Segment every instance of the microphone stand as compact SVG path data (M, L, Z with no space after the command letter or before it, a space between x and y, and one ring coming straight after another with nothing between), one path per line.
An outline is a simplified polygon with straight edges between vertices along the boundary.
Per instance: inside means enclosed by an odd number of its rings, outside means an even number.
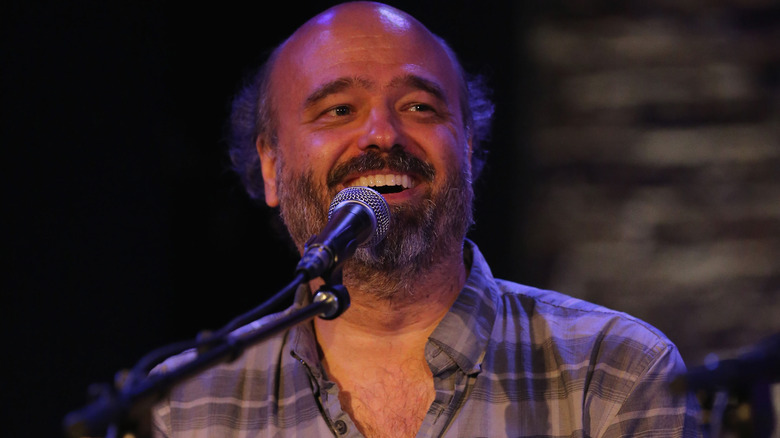
M63 426L68 437L78 438L105 434L106 438L134 436L141 437L150 435L151 407L178 383L221 362L230 362L238 358L246 349L279 332L318 316L325 319L333 319L341 315L350 305L349 293L343 285L340 266L323 274L326 283L318 289L311 303L301 308L290 307L278 316L260 325L248 324L264 316L279 302L289 297L308 277L304 274L298 273L293 281L265 303L233 320L217 332L200 336L194 341L173 344L154 351L146 356L112 388L108 385L102 385L95 401L83 408L66 415ZM148 370L164 359L194 347L196 354L194 359L170 371L148 375Z

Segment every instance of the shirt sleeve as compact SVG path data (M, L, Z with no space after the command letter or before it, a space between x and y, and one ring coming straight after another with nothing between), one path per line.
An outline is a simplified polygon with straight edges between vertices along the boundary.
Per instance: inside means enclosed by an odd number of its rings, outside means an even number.
M631 384L624 402L616 408L614 415L610 415L602 431L595 435L606 438L633 437L698 437L702 436L699 426L700 409L698 401L692 393L679 394L671 390L670 383L673 378L685 372L685 365L674 344L663 343L659 352Z

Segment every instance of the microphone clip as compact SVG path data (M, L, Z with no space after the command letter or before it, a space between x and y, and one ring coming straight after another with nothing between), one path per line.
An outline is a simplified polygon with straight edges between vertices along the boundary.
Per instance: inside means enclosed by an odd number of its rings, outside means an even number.
M342 269L341 265L334 265L326 269L320 277L326 282L319 287L313 298L313 303L319 304L325 307L318 316L323 319L330 320L337 318L347 310L351 303L349 292L346 287L342 284L343 280ZM315 234L310 241L316 239Z
M341 284L329 284L327 283L319 288L313 299L314 303L323 303L326 307L318 316L323 319L327 320L331 320L336 318L349 308L350 304L350 297L346 287Z

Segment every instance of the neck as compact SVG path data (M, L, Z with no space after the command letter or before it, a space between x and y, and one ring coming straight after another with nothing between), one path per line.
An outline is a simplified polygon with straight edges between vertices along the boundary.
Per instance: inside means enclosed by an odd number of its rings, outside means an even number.
M436 265L430 270L416 276L415 281L408 282L410 286L387 297L382 291L374 290L373 286L368 287L364 284L351 284L345 275L345 285L350 293L351 307L337 319L329 320L315 319L315 329L318 341L324 354L328 357L328 352L342 350L357 354L359 349L376 357L383 350L392 350L394 357L404 356L403 350L411 354L420 354L428 337L451 307L465 283L467 275L461 252L455 251L452 256Z

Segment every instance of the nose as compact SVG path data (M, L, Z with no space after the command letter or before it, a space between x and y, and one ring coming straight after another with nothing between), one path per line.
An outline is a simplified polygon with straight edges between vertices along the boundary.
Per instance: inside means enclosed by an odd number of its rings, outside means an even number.
M398 146L402 146L402 128L399 118L391 108L381 107L375 107L370 112L365 123L363 134L360 139L360 147L362 150L371 149L378 149L381 151L388 151L392 148Z

